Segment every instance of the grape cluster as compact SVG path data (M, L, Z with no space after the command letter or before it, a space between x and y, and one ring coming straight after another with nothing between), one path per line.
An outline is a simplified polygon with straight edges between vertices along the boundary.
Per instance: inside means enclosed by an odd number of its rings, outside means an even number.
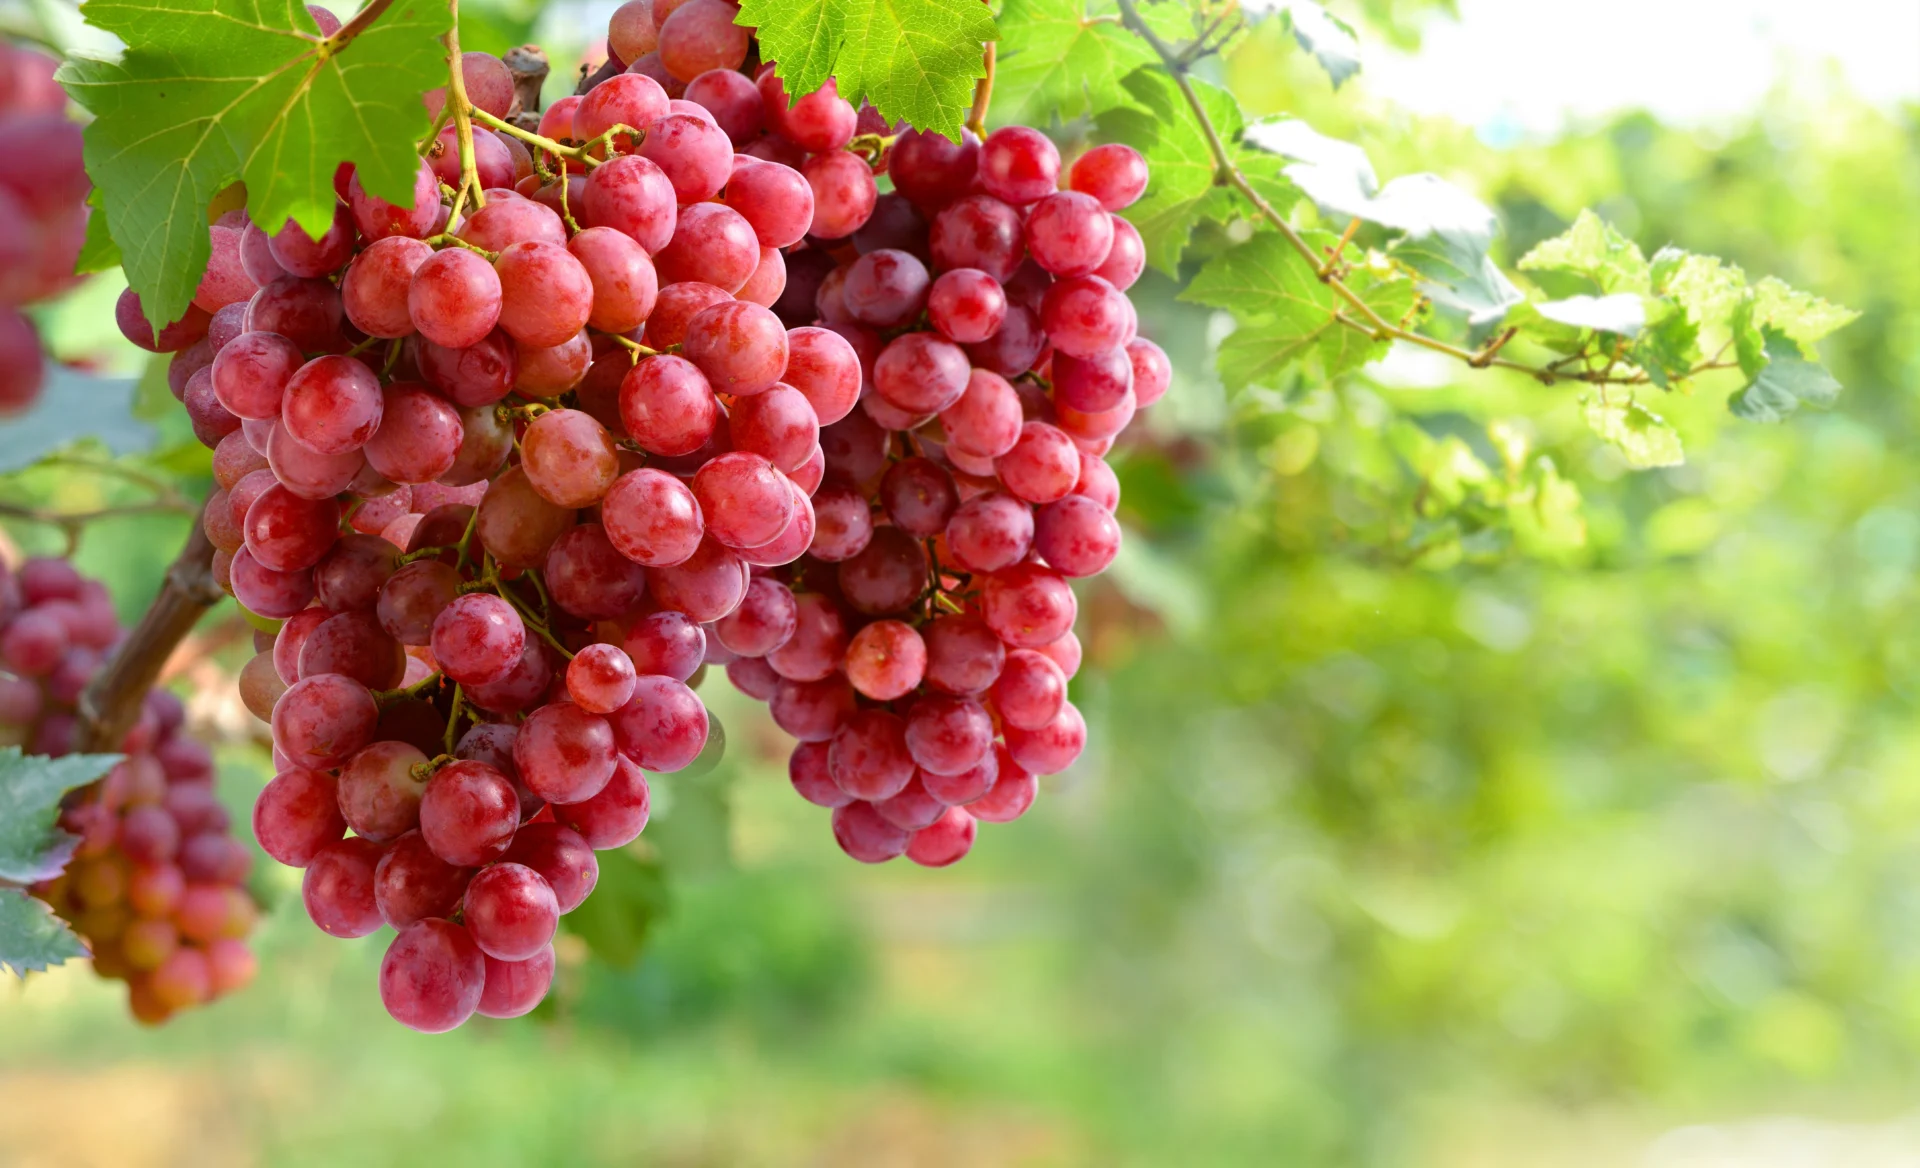
M127 981L132 1014L149 1025L245 986L255 974L255 958L244 942L258 914L244 886L252 854L229 833L229 817L214 793L211 753L182 732L183 705L168 691L153 690L119 750L126 756L100 781L68 794L59 824L79 838L73 859L62 875L31 888L87 940L98 975ZM35 558L13 573L0 566L0 742L54 758L71 752L76 726L74 704L121 636L105 587L81 577L67 561Z
M277 775L256 804L255 832L270 856L304 869L308 914L337 937L397 928L380 977L391 1015L422 1031L527 1012L550 986L556 921L592 890L595 849L626 845L647 822L647 773L682 770L704 749L708 715L687 682L713 661L800 739L792 774L803 795L834 808L835 836L858 859L951 863L971 846L975 819L1010 820L1081 750L1085 725L1064 697L1078 658L1068 577L1100 571L1117 550L1116 485L1101 457L1134 409L1165 390L1165 356L1138 339L1124 289L1140 272L1139 236L1110 212L1141 194L1146 167L1130 149L1103 146L1081 159L1062 193L1055 147L1030 129L954 142L895 130L826 88L791 101L768 65L742 73L753 44L728 0L634 0L615 12L608 36L616 65L538 114L523 110L501 60L466 54L464 88L497 129L476 127L472 157L485 197L472 205L454 128L425 153L410 204L385 203L342 167L333 222L323 234L223 215L192 310L156 334L130 292L119 320L134 341L173 354L169 381L213 456L218 488L203 514L218 579L252 613L284 623L240 678L247 705L272 725ZM890 163L896 192L881 198L874 173Z
M24 410L36 400L45 378L45 362L38 334L20 306L49 299L77 282L72 272L85 235L87 213L84 203L90 184L83 165L81 127L66 117L67 98L53 77L58 62L40 52L0 42L0 416Z

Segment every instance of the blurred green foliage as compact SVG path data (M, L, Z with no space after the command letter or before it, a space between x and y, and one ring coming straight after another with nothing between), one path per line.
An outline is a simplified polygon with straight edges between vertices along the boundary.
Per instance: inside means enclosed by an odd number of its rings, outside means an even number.
M732 733L729 760L700 780L662 781L656 821L623 869L620 904L663 906L632 966L567 949L558 998L535 1019L423 1039L385 1021L372 983L381 941L334 943L310 929L283 871L254 990L154 1033L135 1032L109 990L72 970L0 999L0 1161L40 1147L6 1097L67 1075L108 1129L98 1101L165 1087L199 1126L127 1146L262 1163L681 1164L1524 1164L1596 1162L1574 1117L1610 1108L1635 1132L1685 1119L1791 1108L1850 1115L1898 1110L1920 1042L1920 591L1920 227L1920 111L1880 112L1839 93L1783 93L1732 131L1679 131L1633 115L1553 143L1490 150L1464 129L1369 104L1362 79L1339 94L1272 22L1242 43L1221 76L1251 114L1285 110L1368 147L1383 175L1432 169L1497 206L1506 265L1592 207L1648 254L1669 241L1783 278L1864 313L1822 349L1847 390L1835 408L1762 428L1732 418L1722 383L1641 398L1679 431L1688 465L1636 473L1588 428L1575 392L1396 356L1337 382L1228 396L1210 372L1222 329L1157 273L1136 287L1143 328L1173 354L1177 382L1119 457L1130 543L1117 570L1082 596L1088 664L1076 681L1094 745L1019 824L984 829L973 857L947 872L858 868L837 854L822 815L787 791L779 736L716 679L703 687ZM89 536L79 558L134 611L178 538L177 525L130 523ZM1424 519L1424 498L1442 491L1530 517L1487 527L1532 555ZM1488 1110L1560 1117L1466 1156L1454 1129ZM258 749L236 747L225 776L237 811L264 778ZM70 473L33 489L74 504L110 488Z

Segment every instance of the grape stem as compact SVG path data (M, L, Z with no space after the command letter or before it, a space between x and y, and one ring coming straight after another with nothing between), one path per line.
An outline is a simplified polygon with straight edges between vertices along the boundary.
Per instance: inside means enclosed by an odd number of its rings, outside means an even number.
M498 259L498 253L477 246L451 233L443 233L424 240L430 245L437 247L454 246L466 249L482 256L491 263Z
M1497 367L1519 371L1548 386L1562 380L1597 384L1648 384L1652 378L1644 371L1616 375L1617 355L1597 367L1569 372L1553 365L1537 366L1495 355L1498 345L1475 351L1430 337L1386 319L1343 281L1335 257L1320 257L1295 227L1264 198L1236 164L1190 80L1189 56L1174 49L1143 21L1134 0L1117 0L1123 25L1147 43L1160 58L1198 125L1215 164L1217 185L1228 186L1245 198L1348 307L1334 312L1330 321L1376 340L1396 340L1445 354L1475 368ZM1730 368L1734 363L1715 358L1698 363L1681 375L1682 379L1712 370Z
M609 333L604 335L629 350L636 365L640 358L664 355L678 351L680 346L676 344L665 349L655 349L619 334Z
M437 670L413 685L394 689L373 691L373 696L383 707L392 702L417 698L423 695L428 689L436 687L442 683L443 677Z
M628 135L636 145L645 139L645 131L623 124L617 124L581 145L570 145L522 128L508 121L495 117L483 110L473 109L471 113L474 119L492 129L518 138L524 142L566 160L578 162L590 170L609 160L594 155L595 148L609 148L615 136Z
M983 52L983 74L976 84L975 95L965 126L983 139L986 133L985 126L993 88L996 68L996 43L987 42Z
M454 688L447 727L443 739L445 754L451 757L458 739L458 728L460 717L464 709L465 699L464 688L457 683ZM439 758L430 761L429 765L444 765Z
M449 222L455 221L460 215L470 191L476 209L485 207L485 196L478 176L471 115L475 112L465 88L463 58L459 43L458 30L459 17L458 0L449 0L453 20L445 37L449 74L449 85L445 108L451 109L458 142L461 177L461 182L450 211Z
M74 749L81 752L115 749L138 718L146 695L156 682L169 656L208 610L225 595L214 577L211 564L215 548L205 533L203 523L196 518L183 548L165 573L161 589L148 610L82 692L76 705Z

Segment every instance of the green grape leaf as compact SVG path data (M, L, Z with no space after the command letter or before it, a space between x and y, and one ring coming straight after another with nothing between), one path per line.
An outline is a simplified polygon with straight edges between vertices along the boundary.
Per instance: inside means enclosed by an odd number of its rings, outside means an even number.
M1736 303L1730 322L1738 366L1750 382L1759 376L1767 364L1766 339L1754 319L1754 298L1746 294Z
M563 927L585 941L595 956L617 967L630 967L640 958L651 932L668 910L671 900L664 868L657 860L639 858L631 847L598 852L599 876L591 897L562 919Z
M1150 177L1146 195L1122 213L1140 231L1150 264L1175 277L1194 226L1203 218L1225 218L1233 212L1233 195L1218 183L1217 168L1203 133L1174 83L1156 68L1142 68L1124 78L1123 85L1136 104L1103 112L1097 120L1102 141L1123 141L1140 150L1149 165ZM1236 141L1243 123L1239 107L1230 94L1204 82L1192 81L1199 100L1223 141Z
M75 264L75 272L79 274L97 273L121 266L120 247L111 239L106 214L103 208L101 187L95 186L89 190L86 201L91 210L86 227L83 243Z
M69 791L101 778L122 758L118 755L70 755L56 759L43 756L26 756L18 746L0 749L0 880L24 885L56 876L65 868L77 840L56 826L60 800Z
M1327 377L1354 369L1384 353L1387 343L1339 320L1340 313L1355 319L1357 315L1278 234L1262 233L1210 261L1180 295L1180 299L1234 312L1240 327L1220 345L1219 368L1223 382L1231 391L1255 384L1269 384L1289 366L1316 354ZM1397 322L1411 310L1414 299L1413 281L1402 278L1379 280L1363 272L1348 283L1382 318ZM1316 248L1332 244L1335 238L1323 232L1308 232L1305 237Z
M1648 319L1630 351L1630 359L1645 370L1653 383L1664 389L1687 375L1702 356L1699 344L1700 326L1687 307L1674 299L1664 298L1644 300Z
M1692 254L1668 246L1657 252L1651 264L1652 292L1681 304L1690 320L1702 327L1720 327L1729 324L1736 307L1745 294L1746 284L1744 273L1738 267L1726 264L1717 257Z
M1536 303L1533 307L1544 318L1574 327L1612 333L1620 336L1631 337L1638 335L1646 324L1646 309L1642 296L1621 293L1597 298L1586 295L1578 295L1560 300Z
M1475 258L1462 255L1439 236L1418 240L1403 240L1394 245L1389 254L1421 278L1420 291L1441 308L1465 315L1473 328L1481 328L1501 320L1514 306L1524 306L1525 296L1490 257L1483 255Z
M1827 406L1837 399L1841 386L1820 363L1808 360L1795 340L1782 331L1769 327L1762 330L1766 362L1749 384L1729 398L1729 407L1735 415L1745 420L1770 423L1782 421L1804 405Z
M1620 234L1590 210L1582 210L1573 225L1562 235L1540 242L1517 263L1520 270L1564 271L1587 277L1605 293L1625 293L1644 294L1651 290L1651 275L1649 265L1637 245Z
M347 41L321 40L312 18L297 0L187 0L160 9L134 0L88 0L82 12L92 25L120 36L128 48L119 60L74 58L59 75L71 96L95 116L85 131L85 166L102 192L108 230L123 254L127 275L155 328L184 314L211 253L206 212L215 195L236 181L245 181L252 220L274 226L291 218L316 235L330 223L337 202L331 179L340 161L352 161L370 192L393 201L409 201L418 161L413 144L430 126L420 95L444 79L444 50L438 40L452 20L446 5L404 0L379 14Z
M1809 348L1824 337L1858 319L1859 312L1832 304L1812 294L1796 290L1771 275L1753 285L1754 317L1759 326L1775 329L1805 348Z
M1336 90L1361 68L1358 38L1353 28L1333 16L1318 3L1299 2L1286 5L1286 18L1301 49L1313 56L1327 74Z
M1539 311L1539 303L1523 301L1513 305L1506 315L1505 323L1517 329L1526 339L1543 345L1565 355L1576 354L1586 349L1593 337L1586 328L1548 318Z
M1042 125L1055 113L1064 120L1100 113L1132 102L1120 83L1130 72L1157 60L1147 43L1111 19L1092 19L1083 0L1007 0L1000 17L1001 34L994 87L996 121Z
M149 452L158 440L158 430L135 416L134 405L137 383L133 378L96 378L67 366L50 364L40 396L26 412L7 418L0 430L0 474L20 469L72 443L89 438L100 441L115 455Z
M87 956L88 952L76 934L42 902L18 890L0 888L0 969L10 969L22 978L29 972L40 971L74 958Z
M757 28L762 57L777 61L777 73L790 95L810 93L834 77L840 96L854 104L868 99L889 121L899 119L957 140L972 102L975 81L984 75L983 46L999 36L991 11L977 0L744 0L736 23Z
M1663 419L1634 400L1608 400L1598 394L1584 399L1583 412L1587 423L1597 436L1619 450L1628 465L1636 469L1643 469L1681 465L1684 461L1684 453L1678 433Z

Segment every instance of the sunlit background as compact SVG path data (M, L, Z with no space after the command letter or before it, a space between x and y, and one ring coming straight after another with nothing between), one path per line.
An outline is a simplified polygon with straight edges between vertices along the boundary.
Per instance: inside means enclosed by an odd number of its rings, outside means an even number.
M0 1165L942 1165L1883 1166L1920 1164L1920 589L1920 8L1906 2L1460 0L1458 18L1408 0L1334 4L1361 27L1366 69L1339 94L1273 23L1238 44L1220 74L1252 113L1290 112L1368 147L1381 176L1432 169L1500 210L1508 262L1591 205L1649 251L1669 241L1722 256L1864 311L1826 354L1848 392L1837 410L1767 429L1729 419L1723 383L1656 404L1687 440L1687 467L1633 475L1584 429L1571 393L1395 356L1345 385L1305 387L1282 403L1227 399L1208 371L1221 326L1154 275L1135 287L1143 328L1174 354L1176 385L1118 454L1129 542L1121 563L1081 597L1088 665L1074 682L1094 744L1020 822L983 831L972 856L949 871L853 865L785 781L783 737L717 676L701 690L728 729L728 760L710 776L657 784L655 823L591 904L631 926L600 953L563 938L557 995L531 1019L422 1038L386 1020L373 981L384 938L323 939L300 910L296 874L260 860L263 977L244 995L146 1032L84 964L0 987ZM1387 402L1437 432L1504 419L1566 467L1585 495L1589 547L1566 562L1410 567L1387 530L1406 500L1385 468ZM230 688L242 652L217 620L174 680L221 748L223 789L241 822L269 764ZM79 557L135 616L183 528L152 520L95 529ZM475 14L469 46L505 48L533 25L563 77L612 4ZM119 288L103 277L55 315L55 352L132 368L107 311ZM27 485L68 506L98 501L98 481L44 476ZM45 532L7 531L28 552Z

